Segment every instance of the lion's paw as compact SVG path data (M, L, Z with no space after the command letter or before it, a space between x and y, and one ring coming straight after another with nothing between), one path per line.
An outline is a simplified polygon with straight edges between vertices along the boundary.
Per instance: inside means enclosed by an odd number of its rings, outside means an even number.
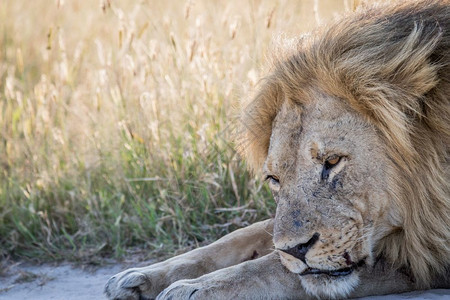
M241 294L240 296L235 289L231 289L230 285L224 281L217 280L211 276L205 275L207 276L194 279L179 280L169 286L157 296L156 300L179 300L213 299L218 300L225 299L230 299L243 298Z
M113 299L118 300L124 299L130 300L134 299L143 300L156 298L155 297L157 293L152 293L152 288L151 281L147 275L135 269L129 269L114 276L109 279L105 287L105 293L109 299Z
M196 292L198 292L198 288L193 284L186 283L184 282L186 281L182 280L178 282L176 282L167 288L160 294L158 295L157 300L182 299L195 299L193 298Z
M203 285L195 280L181 280L174 283L167 288L160 294L158 295L157 300L170 300L178 299L182 300L187 299L204 299L208 298L207 296L211 290L207 287Z

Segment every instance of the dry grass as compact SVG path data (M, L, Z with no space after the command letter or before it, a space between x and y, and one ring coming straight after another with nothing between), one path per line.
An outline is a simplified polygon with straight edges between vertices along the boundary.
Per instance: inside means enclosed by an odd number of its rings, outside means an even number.
M283 33L289 36L308 30L340 10L351 7L351 1L207 1L74 1L17 0L0 2L0 210L0 255L36 259L96 260L103 256L120 257L136 248L164 252L210 240L235 228L268 216L275 208L266 189L258 180L252 180L235 154L230 135L236 106L256 83L273 37Z

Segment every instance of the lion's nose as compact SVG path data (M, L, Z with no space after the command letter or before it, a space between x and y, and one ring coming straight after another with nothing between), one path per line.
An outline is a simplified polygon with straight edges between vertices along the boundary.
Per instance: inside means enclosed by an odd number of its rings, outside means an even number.
M305 258L306 254L312 246L316 243L319 238L320 234L319 233L315 233L308 242L301 244L299 244L293 247L285 249L278 249L297 258L304 262L306 264Z

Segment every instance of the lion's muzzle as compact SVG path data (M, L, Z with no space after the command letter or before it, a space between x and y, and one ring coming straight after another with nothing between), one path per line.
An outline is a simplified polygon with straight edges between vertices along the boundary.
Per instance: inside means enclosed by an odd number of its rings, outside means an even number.
M313 275L323 275L333 277L342 277L350 275L359 267L365 264L365 259L357 260L354 262L351 258L349 253L345 251L341 254L328 255L324 256L320 254L321 249L319 251L316 248L324 248L322 243L319 239L320 235L317 231L306 243L300 243L292 247L278 248L282 262L291 272L299 274L300 276ZM340 263L335 262L330 264L335 257L340 257ZM323 258L327 258L324 261Z

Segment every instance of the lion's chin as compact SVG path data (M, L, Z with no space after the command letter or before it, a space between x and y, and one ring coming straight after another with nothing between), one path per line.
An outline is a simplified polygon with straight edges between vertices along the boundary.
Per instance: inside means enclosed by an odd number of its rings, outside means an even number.
M308 267L305 263L284 252L280 251L280 256L282 264L289 270L294 273L298 274L303 287L307 293L318 298L334 299L335 298L345 298L352 292L359 282L359 272L358 268L365 265L367 259L363 259L359 262L350 267L333 270L322 270Z
M334 299L335 298L344 298L348 296L354 289L359 283L359 278L358 271L353 271L348 274L340 276L331 275L324 273L317 274L313 274L309 273L304 275L299 275L300 280L306 292L311 295L320 298Z

